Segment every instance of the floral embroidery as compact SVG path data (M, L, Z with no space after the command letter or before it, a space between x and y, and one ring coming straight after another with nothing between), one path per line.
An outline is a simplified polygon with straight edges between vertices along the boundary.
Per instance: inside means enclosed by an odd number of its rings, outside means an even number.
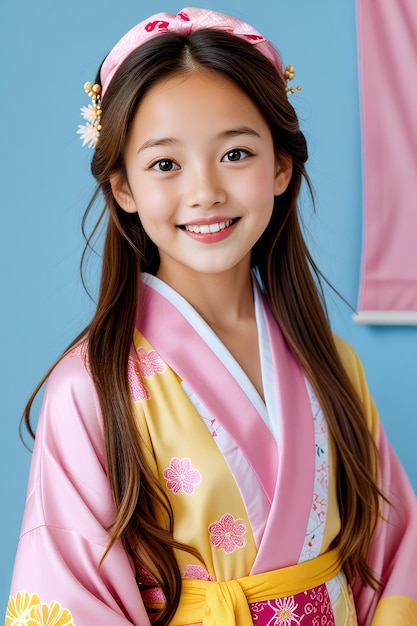
M258 626L335 626L335 622L334 615L326 585L324 584L312 589L290 596L271 600L252 603L249 606L253 622Z
M134 402L152 399L149 391L142 381L142 378L150 378L157 373L162 373L166 371L166 367L164 362L157 352L153 350L148 351L143 347L136 348L136 355L129 356L127 374L130 393ZM87 341L85 340L70 350L65 356L65 358L74 358L80 356L84 359L88 370L88 360Z
M327 424L319 403L310 385L306 380L306 384L310 400L314 422L315 446L315 476L313 496L307 529L303 547L300 558L300 562L317 557L320 552L322 543L328 505L328 490L329 474L328 449Z
M88 342L89 341L85 340L75 346L71 349L64 355L64 359L70 359L78 357L81 357L84 363L84 365L88 373L91 374L89 366L88 353Z
M192 564L186 566L185 571L185 578L199 580L214 581L214 579L204 567Z
M170 467L163 470L163 477L167 480L166 487L176 495L178 495L182 491L187 495L192 495L195 490L195 485L201 483L201 475L199 471L192 468L191 459L185 458L181 460L174 456L170 463Z
M160 603L165 602L165 597L162 591L159 587L153 587L151 588L147 588L141 589L141 595L142 599L145 604Z
M145 605L158 602L164 602L165 598L162 590L158 587L155 579L145 567L137 561L135 562L137 577L137 581L140 589L141 595Z
M145 378L149 378L157 373L161 373L165 372L166 368L164 362L157 352L153 350L149 351L142 347L138 347L136 351L140 369L141 373Z
M143 347L136 348L136 355L130 357L128 363L128 383L131 396L134 402L138 402L142 400L151 400L151 395L148 389L142 381L142 378L150 378L157 373L162 373L166 371L166 367L162 359L156 351L152 350L148 351Z
M317 482L326 490L328 489L328 473L329 467L327 462L323 460L323 463L316 470L317 477L316 478Z
M246 533L246 527L242 519L236 519L230 514L224 514L220 521L213 522L208 528L210 535L210 544L214 547L224 550L225 553L229 554L235 551L236 548L243 548L246 544L246 540L243 535Z
M25 591L20 591L14 596L10 596L6 614L5 626L75 626L73 620L71 613L66 609L61 608L61 604L53 600L50 604L42 603L38 595L29 593Z
M80 343L74 347L68 352L65 354L65 358L74 358L80 356L85 360L87 359L87 341L85 340Z
M131 396L134 402L138 402L142 400L149 400L151 397L149 391L142 382L141 375L137 362L133 358L129 358L128 365L128 384Z
M319 499L319 495L315 493L313 497L313 504L312 506L313 510L317 516L317 518L320 523L320 524L324 524L326 515L326 508L327 504L326 500L322 499Z
M267 626L291 626L292 621L299 626L304 616L297 615L295 612L299 605L295 601L294 596L289 596L291 597L282 598L272 601L268 601L268 604L275 612L272 618L267 622Z

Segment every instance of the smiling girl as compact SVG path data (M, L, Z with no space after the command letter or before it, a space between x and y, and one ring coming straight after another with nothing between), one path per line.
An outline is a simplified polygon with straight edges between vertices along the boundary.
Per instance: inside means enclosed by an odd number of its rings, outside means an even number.
M99 299L93 320L49 373L36 439L25 514L5 624L143 626L157 624L220 626L410 625L417 623L417 500L384 434L355 353L330 331L319 286L319 274L302 237L296 203L305 173L307 148L287 92L292 69L284 69L274 47L249 25L230 17L202 9L185 9L176 16L160 13L135 26L106 57L94 85L86 85L93 99L80 135L94 147L92 167L108 218ZM25 413L29 430L31 401Z

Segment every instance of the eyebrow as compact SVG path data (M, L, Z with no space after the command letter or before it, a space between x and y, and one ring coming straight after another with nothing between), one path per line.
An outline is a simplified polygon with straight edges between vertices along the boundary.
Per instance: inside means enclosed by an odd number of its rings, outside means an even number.
M233 129L229 129L221 132L217 135L216 139L224 140L240 136L249 136L257 138L261 138L260 134L252 128L247 126L242 126ZM178 139L166 137L168 138L162 138L150 139L146 141L138 148L137 153L138 153L149 148L164 146L169 146L182 143Z
M137 149L137 153L149 148L161 146L167 146L176 144L180 143L176 139L172 138L162 138L158 139L150 139L146 141Z
M227 130L219 133L218 138L221 139L227 139L236 137L244 135L258 138L262 138L260 134L252 128L247 126L242 126L234 129Z

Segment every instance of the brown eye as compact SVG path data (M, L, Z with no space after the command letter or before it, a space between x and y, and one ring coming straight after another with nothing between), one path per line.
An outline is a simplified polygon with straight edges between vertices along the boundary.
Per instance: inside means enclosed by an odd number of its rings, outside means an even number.
M223 160L230 162L234 162L239 161L247 157L250 154L246 151L241 149L234 149L227 152L224 157Z

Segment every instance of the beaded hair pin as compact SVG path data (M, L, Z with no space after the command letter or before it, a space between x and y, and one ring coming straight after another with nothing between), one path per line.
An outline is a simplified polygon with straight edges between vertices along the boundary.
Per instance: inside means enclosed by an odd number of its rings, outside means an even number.
M296 90L297 91L301 91L302 87L298 85L297 87L288 86L288 82L294 79L295 75L295 71L294 66L288 64L285 68L284 73L284 77L286 84L286 92L289 93L294 94Z
M81 107L81 111L82 117L86 120L86 124L80 125L77 132L83 142L83 147L87 144L89 148L96 147L101 129L101 116L102 112L101 107L101 86L97 83L93 85L89 82L84 83L84 90L91 99L92 101L90 105Z
M101 107L101 86L97 83L93 85L89 82L84 83L84 90L93 102L87 106L81 107L81 115L86 120L86 124L80 125L77 132L83 142L82 147L86 145L90 148L95 148L98 142L99 136L101 129L101 116L102 112ZM288 86L288 82L294 79L295 75L295 71L292 65L285 66L284 75L283 74L286 84L286 92L293 94L297 91L301 91L301 86L294 87Z
M165 12L156 14L140 22L124 35L108 54L101 67L100 74L100 84L92 84L88 82L84 85L84 89L92 99L92 104L81 108L82 115L86 121L85 125L80 126L78 131L84 144L93 147L97 145L101 128L101 99L119 66L133 50L137 48L150 39L161 34L172 32L180 34L186 37L197 31L205 28L225 31L248 42L259 50L276 68L285 81L287 92L293 93L301 88L288 87L288 82L295 77L294 66L288 66L284 69L279 55L273 45L268 41L252 26L237 18L206 9L189 7L181 10L176 16Z

